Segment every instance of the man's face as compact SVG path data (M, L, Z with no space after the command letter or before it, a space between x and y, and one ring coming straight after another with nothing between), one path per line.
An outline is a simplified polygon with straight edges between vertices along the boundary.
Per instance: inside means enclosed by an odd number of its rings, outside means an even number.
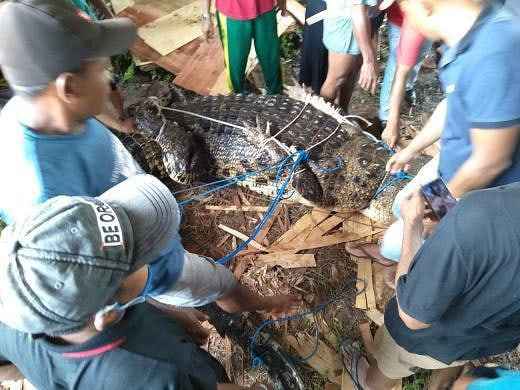
M424 36L429 39L434 41L442 39L439 33L441 25L434 11L434 5L431 0L401 0L399 3L401 9L404 13L408 22L410 22L412 26Z
M80 73L74 75L74 95L77 97L71 102L72 108L78 116L84 119L100 114L103 110L108 99L110 88L110 74L107 68L108 64L108 59L100 59L96 60L91 60L87 61L84 70Z

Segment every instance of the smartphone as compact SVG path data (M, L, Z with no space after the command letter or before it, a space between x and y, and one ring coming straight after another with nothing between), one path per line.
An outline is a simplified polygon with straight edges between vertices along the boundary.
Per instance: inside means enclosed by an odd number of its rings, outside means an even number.
M422 186L422 193L426 201L430 207L437 218L439 220L447 214L447 212L455 206L457 202L455 198L452 196L443 180L440 178L438 178Z

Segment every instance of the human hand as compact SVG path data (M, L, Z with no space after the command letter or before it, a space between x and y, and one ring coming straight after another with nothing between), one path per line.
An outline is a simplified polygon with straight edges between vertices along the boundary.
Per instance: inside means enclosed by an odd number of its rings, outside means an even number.
M415 157L415 153L409 150L409 148L404 148L392 156L388 161L386 167L386 171L392 174L402 171L406 172L409 168L409 164L411 160Z
M423 219L425 214L425 202L421 192L421 190L418 186L413 192L409 194L401 201L400 208L401 217L405 223L423 223Z
M423 239L427 239L432 233L433 231L437 226L439 221L431 214L426 213L423 219Z
M277 295L273 296L263 297L264 304L263 304L261 309L257 310L261 313L270 315L274 318L289 316L294 314L300 310L302 305L302 300L300 296L296 294L290 294L286 295Z
M214 34L214 28L213 24L211 20L211 14L209 17L202 20L202 24L201 27L204 38L206 42L213 38Z
M396 124L398 125L393 124L389 121L388 121L386 126L381 135L383 142L387 144L390 148L394 149L397 145L399 136L399 123Z
M280 9L282 17L283 16L287 16L290 14L287 12L286 1L287 0L277 0L277 4L279 9Z
M206 341L209 336L210 331L202 326L202 322L208 319L206 315L199 311L193 308L176 308L170 311L171 315L179 322L197 345L203 345Z
M379 71L379 64L376 60L372 62L367 62L363 61L360 72L359 80L358 82L363 89L374 94L376 93L377 82Z

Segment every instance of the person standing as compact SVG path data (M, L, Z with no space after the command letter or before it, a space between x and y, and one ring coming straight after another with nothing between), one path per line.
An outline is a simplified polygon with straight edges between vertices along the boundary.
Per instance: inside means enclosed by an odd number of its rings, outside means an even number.
M321 0L309 0L307 3L305 17L306 21L303 29L303 39L301 51L301 57L299 79L299 83L307 87L310 87L314 93L319 94L326 77L328 68L328 53L323 41L323 21L321 20L311 24L308 23L307 20L317 14L326 10L326 3Z
M280 59L280 44L277 32L277 25L275 4L274 0L216 0L216 16L220 38L223 45L228 86L233 93L245 93L245 72L252 42L254 41L255 50L261 66L265 81L268 94L276 94L282 92L282 75ZM214 30L211 13L211 0L204 0L202 18L202 30L207 41L213 37ZM284 17L286 14L286 0L279 0L278 5Z

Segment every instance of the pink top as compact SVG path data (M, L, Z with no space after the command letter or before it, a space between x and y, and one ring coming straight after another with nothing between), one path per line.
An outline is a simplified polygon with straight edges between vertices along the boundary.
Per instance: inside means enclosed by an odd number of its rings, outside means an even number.
M274 0L216 0L216 10L229 18L240 20L248 20L255 19L256 17L273 9L275 5Z
M397 49L397 61L398 65L402 65L411 68L416 64L420 49L425 39L425 37L415 30L405 18L401 27L400 38L399 43Z

